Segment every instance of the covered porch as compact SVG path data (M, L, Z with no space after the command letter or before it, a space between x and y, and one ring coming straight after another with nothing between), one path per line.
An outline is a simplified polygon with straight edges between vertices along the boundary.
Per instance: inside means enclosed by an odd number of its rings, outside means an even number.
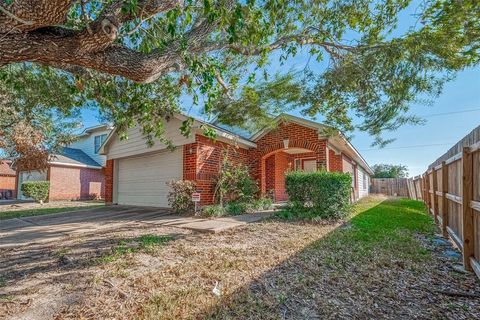
M279 149L266 154L261 160L261 179L260 184L262 194L272 198L276 202L282 202L288 200L288 196L285 190L285 175L288 171L293 170L315 171L319 168L317 152L309 149L295 147L291 148L287 148Z

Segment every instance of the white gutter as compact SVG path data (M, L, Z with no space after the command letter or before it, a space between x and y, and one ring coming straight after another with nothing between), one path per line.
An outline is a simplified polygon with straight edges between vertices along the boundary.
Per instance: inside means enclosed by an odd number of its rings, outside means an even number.
M51 161L47 162L51 165L58 165L65 166L82 168L97 169L103 169L103 167L99 166L92 166L84 164L77 164L58 162L54 161L50 162Z

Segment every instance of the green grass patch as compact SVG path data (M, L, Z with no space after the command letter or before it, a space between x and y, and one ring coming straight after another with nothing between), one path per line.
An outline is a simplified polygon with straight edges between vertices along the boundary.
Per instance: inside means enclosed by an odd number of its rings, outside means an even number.
M422 202L406 199L397 199L387 200L380 203L367 199L355 206L352 216L345 226L336 230L326 238L315 244L323 250L328 250L335 254L347 251L358 257L368 257L385 253L394 256L398 259L415 260L421 260L428 255L428 251L421 246L415 235L432 236L435 230L433 219L427 213Z
M166 235L159 236L151 234L146 234L134 239L123 240L119 241L118 245L113 246L110 253L107 254L98 259L97 258L97 263L107 263L115 261L120 258L128 254L132 254L139 251L144 251L148 253L152 253L159 247L174 239L172 236Z
M92 204L91 206L89 205L86 206L72 207L44 208L32 209L12 211L0 212L0 220L32 216L37 216L50 214L63 213L73 211L96 208L105 206L104 204L98 205L100 204Z

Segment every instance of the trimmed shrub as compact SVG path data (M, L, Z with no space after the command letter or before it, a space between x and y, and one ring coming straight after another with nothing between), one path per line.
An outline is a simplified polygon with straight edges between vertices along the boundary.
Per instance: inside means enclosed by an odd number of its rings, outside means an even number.
M289 197L290 210L292 215L297 218L306 219L340 219L345 217L349 214L351 206L350 203L350 198L352 178L349 174L345 173L320 171L315 172L291 171L286 174L286 192Z
M196 190L194 182L187 180L172 180L166 183L171 189L167 197L169 205L176 213L181 213L190 212L194 210L194 203L191 199L192 195Z
M22 193L27 197L31 198L38 202L43 203L47 198L49 194L49 190L50 182L48 181L26 181L22 183L21 188Z

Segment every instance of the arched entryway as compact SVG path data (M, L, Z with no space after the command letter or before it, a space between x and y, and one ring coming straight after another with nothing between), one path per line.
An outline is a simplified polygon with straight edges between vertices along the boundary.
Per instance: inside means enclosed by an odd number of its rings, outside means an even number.
M272 197L276 203L288 200L288 197L285 191L285 173L290 170L298 170L313 171L317 170L319 166L318 159L318 154L317 150L304 148L305 147L291 147L287 145L275 150L268 152L261 157L260 170L261 174L260 181L261 190L262 194Z

